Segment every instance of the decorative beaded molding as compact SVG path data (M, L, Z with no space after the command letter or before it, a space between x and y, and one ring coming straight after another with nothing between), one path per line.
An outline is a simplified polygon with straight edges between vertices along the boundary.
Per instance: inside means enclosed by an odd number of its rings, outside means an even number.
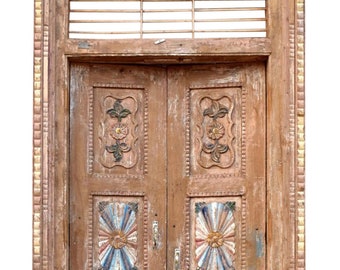
M242 211L241 216L241 250L241 270L246 270L247 268L247 263L245 259L246 257L246 236L247 232L246 223L246 214L247 216L246 209L246 198L247 197L243 196L241 198L241 207Z
M295 227L296 211L296 201L295 168L290 171L289 194L289 212L290 220L289 218L290 225L293 229ZM289 112L289 148L294 149L295 134L295 130L296 122L295 118L296 113L295 108L295 98L292 94L290 97ZM295 25L290 23L289 28L289 55L290 67L291 74L293 74L295 69ZM290 251L290 269L295 269L295 254L296 250L295 243L295 235L291 235L293 239L292 244ZM295 77L291 75L290 80L290 89L293 93L295 85ZM290 151L291 159L294 160L295 156L294 151Z
M94 245L93 240L93 219L94 211L93 206L94 196L97 196L93 194L90 194L88 200L89 209L88 214L88 253L87 251L88 256L89 266L88 264L89 269L93 269L93 263L94 265L93 258L93 249Z
M88 94L88 109L89 111L88 122L89 120L88 129L88 172L89 174L93 174L94 153L93 139L94 135L94 118L93 120L94 114L94 87L91 87L91 89Z
M234 196L244 196L246 192L246 189L244 188L239 189L241 190L235 190L217 191L212 193L202 192L191 192L187 193L187 196L191 198L192 197L215 197Z
M296 233L297 237L296 241L297 249L297 268L295 269L301 270L305 269L305 74L305 63L304 59L305 45L305 0L296 0L296 74L296 89L297 99L296 103L297 111L297 181L296 191L297 209L297 228Z
M185 261L184 266L185 264L185 269L190 269L190 202L191 198L189 197L187 197L185 201L185 207L186 211L185 218L185 246Z
M101 178L113 178L112 174L105 174L94 171L94 135L94 89L97 87L103 88L120 89L133 89L142 90L143 92L144 115L143 118L144 124L143 122L144 150L144 157L136 157L141 160L144 174L147 174L148 147L148 90L141 85L121 84L115 84L95 83L91 88L88 96L89 108L89 128L88 151L88 172L96 177ZM115 174L114 177L117 178L134 178L139 179L144 177L140 174L131 174L127 175L121 174Z
M32 251L33 267L35 269L46 269L48 263L45 242L47 232L43 227L45 208L47 209L47 183L42 183L44 158L43 147L42 124L46 120L44 116L42 121L42 106L43 102L42 98L44 86L42 76L43 76L44 62L44 50L47 48L43 46L47 37L45 35L48 33L44 31L43 16L44 4L42 0L34 0L34 47L33 96L33 177L33 221L33 234L32 241L33 247Z

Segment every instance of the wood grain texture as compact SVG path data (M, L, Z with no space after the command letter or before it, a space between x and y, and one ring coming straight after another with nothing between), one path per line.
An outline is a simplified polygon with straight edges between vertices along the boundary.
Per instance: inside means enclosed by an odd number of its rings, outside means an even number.
M237 239L238 255L235 261L236 269L243 265L243 269L254 267L261 269L265 263L265 257L256 257L255 247L253 234L257 229L265 233L265 130L265 115L264 66L261 62L252 64L214 65L192 65L180 67L169 67L168 128L168 166L169 196L168 200L169 246L168 258L173 257L172 250L179 248L187 254L185 239L188 237L183 233L189 222L183 218L180 209L185 208L187 197L209 201L213 201L214 197L235 196L243 194L247 203L238 201L238 207L245 206L244 215L245 221L240 220L243 210L239 210L240 217L237 221L238 232L243 231L243 239L240 235ZM234 153L238 164L237 173L227 173L234 168L215 166L208 169L201 167L205 170L196 176L193 170L187 175L187 149L188 139L184 137L190 134L190 167L195 166L199 168L200 164L195 162L200 154L199 148L195 149L195 131L202 121L200 101L207 99L207 95L209 100L220 100L226 107L231 105L226 97L232 97L234 106L232 113L234 135L238 135L238 150ZM189 269L195 269L197 265L191 244ZM242 123L246 126L244 130L245 155L242 157L241 143ZM194 243L192 227L193 218L191 218L190 237L190 242ZM190 215L192 217L193 211L192 207L186 210L184 216ZM185 265L189 257L181 257L181 265ZM245 158L244 163L245 174L241 176L242 166L242 158ZM173 268L172 261L168 260L168 268ZM186 118L190 119L189 127L184 124L188 122ZM248 253L241 259L245 249ZM242 100L242 92L247 94ZM225 125L229 122L223 118ZM189 97L190 102L184 100ZM185 106L190 105L190 110ZM246 248L241 245L246 243ZM205 105L210 106L209 102ZM204 105L203 110L207 109ZM242 108L246 109L243 113Z
M154 45L154 40L84 40L67 40L65 44L65 53L69 55L78 56L96 56L99 52L107 56L135 56L169 56L169 52L174 56L180 57L187 56L221 55L222 56L228 55L257 56L266 56L270 55L271 49L271 43L269 39L265 38L234 38L232 39L214 39L214 46L212 47L209 40L199 39L170 39L165 42L158 45ZM87 44L85 49L79 46L84 43Z
M268 113L267 143L268 148L267 197L268 204L267 213L267 256L266 269L305 269L305 226L304 207L305 185L305 128L304 37L304 0L291 0L286 2L275 0L268 2L268 38L203 40L169 40L157 46L151 41L115 41L67 40L67 20L68 6L65 0L35 0L34 39L34 63L33 164L33 241L32 245L33 269L69 269L68 260L69 245L68 232L68 191L68 150L64 148L68 143L67 133L68 121L65 117L65 113L68 109L68 65L70 61L136 63L145 65L156 64L169 64L206 63L262 61L268 59L266 72L268 93L267 97ZM86 44L88 48L81 47L80 43ZM144 269L148 267L145 260ZM147 241L143 248L147 249ZM184 174L189 175L188 169ZM242 264L241 269L247 266ZM145 139L146 144L151 143Z
M104 256L105 251L116 254L126 259L128 265L148 269L165 266L166 234L166 213L165 209L166 205L164 193L166 189L165 148L166 140L162 133L166 128L166 111L164 105L166 101L166 74L163 68L155 67L143 67L127 65L116 65L73 63L71 67L70 94L70 166L70 183L68 220L70 225L70 267L76 269L90 269L105 265L111 261ZM139 207L136 222L138 233L137 239L131 237L131 253L123 251L124 246L115 246L104 236L106 243L110 243L103 251L98 245L99 239L104 233L98 223L97 208L93 205L98 198L102 201L111 202L111 208L116 203L118 208L122 209L122 204L137 200L136 196L142 195L148 199L138 199ZM113 160L111 152L106 152L105 147L118 140L134 147L131 152L125 153L121 160ZM155 220L159 223L159 241L156 247L152 246L152 225ZM149 154L147 165L150 173L146 174L143 168L145 156L144 145L145 132L151 143L147 145ZM129 131L121 135L116 129L117 123L128 126ZM148 96L148 108L145 110L144 95L146 91L150 92ZM120 218L118 214L109 212L112 219ZM132 161L132 166L126 166L124 158ZM94 162L92 170L88 170L89 160ZM89 151L89 142L93 142L93 153ZM149 130L144 130L145 126L143 121L147 121ZM110 228L109 234L114 234L119 232ZM84 245L89 247L92 251L83 249ZM103 155L108 155L107 160L103 160ZM112 111L113 118L107 113ZM142 201L148 205L143 207ZM87 199L90 194L94 197ZM146 113L149 109L153 113ZM111 135L106 133L117 132ZM110 223L106 220L104 225Z

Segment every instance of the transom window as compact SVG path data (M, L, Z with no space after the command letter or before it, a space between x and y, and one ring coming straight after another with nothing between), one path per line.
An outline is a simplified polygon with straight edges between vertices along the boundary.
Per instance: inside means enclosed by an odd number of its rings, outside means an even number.
M131 0L125 1L107 0L93 1L85 0L70 0L69 25L69 38L106 39L121 39L174 38L221 38L244 37L266 37L267 26L266 7L266 0L233 0L235 1L225 0L210 1L202 0L166 1L144 0Z

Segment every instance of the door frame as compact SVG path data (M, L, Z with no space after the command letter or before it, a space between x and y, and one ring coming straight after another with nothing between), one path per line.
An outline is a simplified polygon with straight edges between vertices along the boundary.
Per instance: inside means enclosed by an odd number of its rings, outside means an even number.
M305 182L305 110L304 17L304 0L268 1L268 29L267 38L254 38L186 40L170 40L156 45L153 40L115 40L71 40L67 38L67 22L68 0L34 0L35 9L34 34L33 137L33 241L32 245L33 269L68 269L68 171L68 94L69 62L75 61L144 64L218 63L258 61L266 61L267 121L267 234L266 244L267 269L305 269L305 218L304 214Z

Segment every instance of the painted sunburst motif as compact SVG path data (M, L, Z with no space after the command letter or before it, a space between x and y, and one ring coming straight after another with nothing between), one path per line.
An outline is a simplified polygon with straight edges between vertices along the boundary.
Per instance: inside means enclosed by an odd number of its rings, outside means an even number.
M135 203L113 202L102 201L98 203L99 213L99 259L102 270L127 270L136 269L135 266L137 255L137 229L136 214L138 205Z
M234 270L235 240L235 221L234 216L235 206L235 202L225 202L227 203L215 202L207 203L203 202L199 202L195 204L196 219L195 240L195 250L197 266L197 269L208 270Z

